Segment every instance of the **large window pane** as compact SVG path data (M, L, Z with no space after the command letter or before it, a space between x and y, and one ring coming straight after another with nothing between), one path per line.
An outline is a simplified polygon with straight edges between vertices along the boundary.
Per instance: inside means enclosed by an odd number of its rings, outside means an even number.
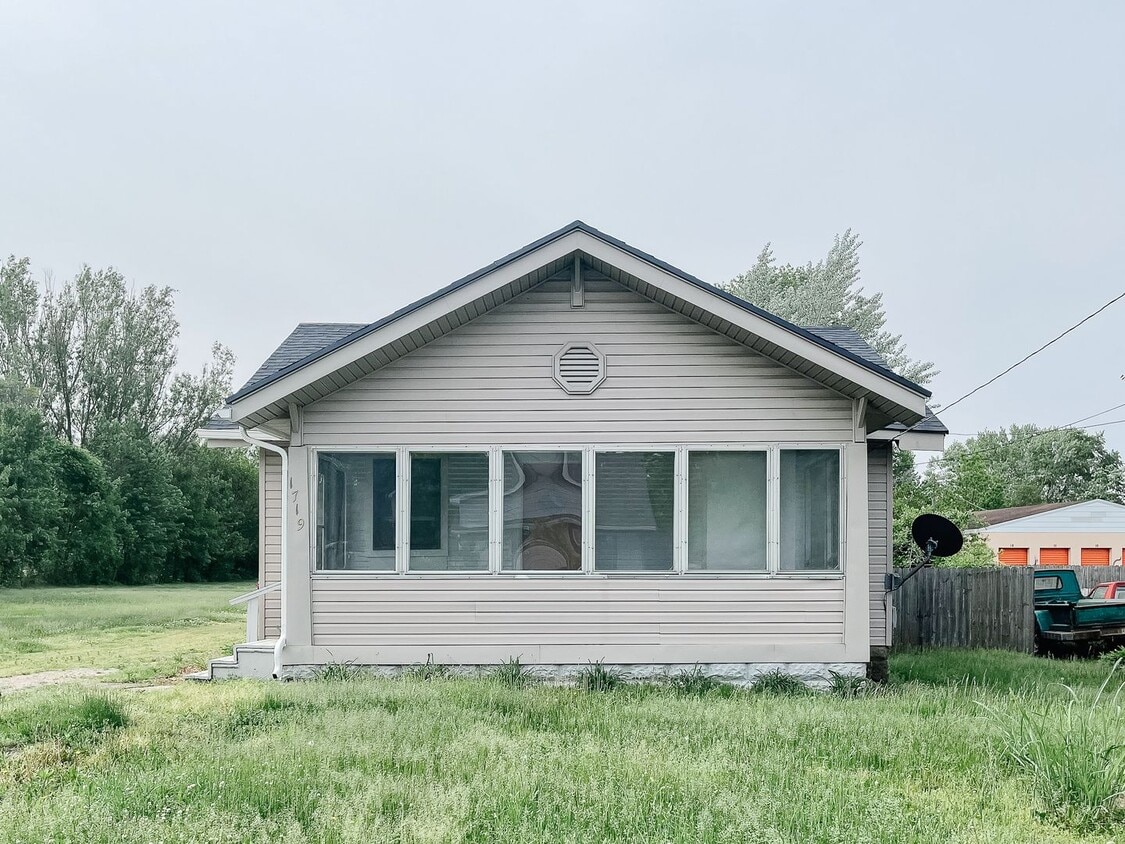
M488 567L488 511L489 461L487 453L411 454L410 503L410 550L409 569L415 571L485 571Z
M840 570L839 512L840 508L840 452L836 450L791 450L781 452L781 521L780 566L783 571L823 571Z
M595 568L600 571L667 571L673 568L674 452L615 452L597 454L595 474Z
M395 454L368 454L349 452L345 453L322 453L318 454L316 544L318 569L394 570L394 555L396 514L395 491L396 483Z
M763 571L767 569L767 460L765 452L734 452L715 451L689 453L688 504L688 569L693 570L734 571Z
M543 571L581 571L582 527L582 452L562 452L506 452L503 459L504 469L502 568L508 570Z

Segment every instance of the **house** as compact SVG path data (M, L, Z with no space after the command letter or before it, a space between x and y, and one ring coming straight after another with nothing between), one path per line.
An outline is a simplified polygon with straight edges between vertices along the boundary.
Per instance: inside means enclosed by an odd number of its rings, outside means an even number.
M1083 502L1052 503L983 511L975 514L985 526L968 532L980 535L995 553L1000 564L1019 566L1058 566L1073 565L1096 566L1120 565L1125 552L1125 506L1107 501L1096 499Z
M639 677L695 666L739 682L776 667L814 680L836 671L857 674L890 639L884 581L890 557L891 443L940 451L946 430L925 405L930 392L895 373L849 328L800 328L578 221L374 323L299 325L200 435L213 446L261 443L261 588L241 599L248 604L247 643L209 669L208 676L298 676L329 662L350 662L390 673L426 660L473 668L517 657L547 677L564 678L596 659Z

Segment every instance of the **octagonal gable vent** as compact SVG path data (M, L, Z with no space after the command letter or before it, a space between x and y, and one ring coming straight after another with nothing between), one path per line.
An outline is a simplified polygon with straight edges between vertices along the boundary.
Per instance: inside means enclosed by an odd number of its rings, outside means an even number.
M566 392L574 394L591 394L606 378L606 365L605 356L591 343L584 341L577 341L566 344L554 357L554 379Z

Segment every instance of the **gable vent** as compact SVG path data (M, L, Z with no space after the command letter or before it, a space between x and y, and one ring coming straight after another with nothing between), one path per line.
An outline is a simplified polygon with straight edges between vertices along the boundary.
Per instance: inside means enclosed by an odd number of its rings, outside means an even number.
M566 344L554 357L554 379L566 392L574 394L591 394L606 378L606 358L591 342L577 341Z

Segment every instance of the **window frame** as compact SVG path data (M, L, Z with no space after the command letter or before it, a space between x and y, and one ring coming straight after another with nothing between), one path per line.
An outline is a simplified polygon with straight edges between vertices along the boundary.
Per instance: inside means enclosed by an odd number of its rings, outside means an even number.
M396 460L396 544L394 569L320 569L314 530L309 532L310 574L326 577L346 576L379 577L411 576L424 577L474 577L541 578L585 576L603 578L663 577L820 580L843 579L848 571L848 447L864 445L840 441L822 442L766 443L761 442L601 444L513 443L481 445L427 444L404 446L308 445L309 523L317 525L317 490L320 453L395 454ZM504 457L506 452L580 452L582 465L582 568L568 571L527 571L502 568ZM409 569L410 455L461 452L488 454L489 462L489 563L487 569L457 571ZM674 452L674 476L673 567L669 570L595 571L596 454L604 452ZM767 569L689 570L688 563L689 453L713 451L766 453L767 535ZM780 569L781 486L780 481L781 452L801 450L839 451L839 569L785 571ZM443 544L447 547L447 514L443 513ZM443 467L442 482L444 490L448 479ZM865 501L867 489L859 491Z

